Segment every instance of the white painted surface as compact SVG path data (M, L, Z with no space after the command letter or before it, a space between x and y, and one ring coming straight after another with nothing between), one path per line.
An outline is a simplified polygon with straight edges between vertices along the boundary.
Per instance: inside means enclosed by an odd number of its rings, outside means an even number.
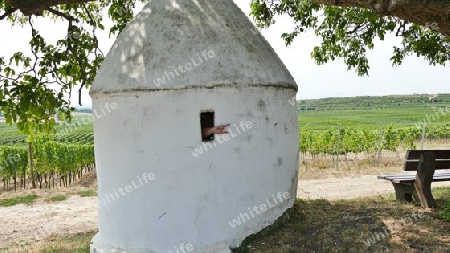
M95 84L91 89L91 93L116 91L120 92L132 89L177 89L192 86L212 87L218 85L246 86L251 85L283 85L297 89L296 84L286 68L268 43L259 33L254 34L254 27L242 11L230 0L206 0L194 1L190 0L172 1L150 1L144 8L119 36L108 54L107 59L97 75ZM193 61L200 65L185 73L178 72L178 77L173 69ZM165 72L173 72L176 77L158 87L154 82L159 78L166 76ZM212 58L207 58L201 65L199 58L205 59L201 53L213 50L216 56Z
M296 84L274 52L263 38L250 32L251 24L231 1L221 0L193 2L185 0L174 2L153 0L127 29L121 35L107 57L91 90L93 109L99 110L108 103L116 102L118 108L96 119L94 126L95 146L99 193L99 199L105 201L106 205L99 204L99 233L94 237L90 252L110 252L114 249L127 252L182 252L182 245L192 244L193 249L184 248L185 252L211 253L230 252L230 248L236 247L248 236L273 223L285 210L293 205L294 197L277 204L234 228L229 223L240 215L273 199L272 195L286 192L296 197L297 187L298 127L297 108L288 102L296 93ZM230 139L214 146L195 158L191 151L201 146L200 111L215 110L215 124L230 123ZM213 50L216 56L159 87L149 80L172 66L187 63L192 56L204 50ZM227 20L228 27L218 30L212 18ZM240 122L251 122L251 128L237 130ZM154 180L143 181L143 173L154 173ZM104 198L105 194L115 195L117 199L108 203ZM119 193L119 187L127 188L128 192ZM141 51L135 49L142 45Z

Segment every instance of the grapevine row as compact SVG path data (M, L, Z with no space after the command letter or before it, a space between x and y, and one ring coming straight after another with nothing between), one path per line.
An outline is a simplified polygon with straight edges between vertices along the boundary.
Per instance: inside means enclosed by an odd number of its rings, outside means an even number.
M53 185L58 184L68 186L78 178L82 176L83 173L93 169L94 165L94 150L93 145L85 145L67 144L51 141L38 141L33 144L33 155L34 175L40 188L49 188ZM3 181L3 185L7 190L12 182L16 191L18 184L22 188L26 188L26 181L31 178L28 154L28 149L25 147L4 146L0 148L0 177Z
M304 154L308 153L313 156L318 155L342 155L347 156L350 152L355 154L362 153L372 154L378 151L396 151L400 148L407 149L415 149L415 141L420 140L422 134L422 130L416 127L402 128L395 129L391 126L377 130L372 130L347 127L338 127L323 131L315 131L308 125L301 128L300 133L300 151ZM444 125L446 126L428 127L425 130L425 138L430 139L441 139L450 138L450 125Z

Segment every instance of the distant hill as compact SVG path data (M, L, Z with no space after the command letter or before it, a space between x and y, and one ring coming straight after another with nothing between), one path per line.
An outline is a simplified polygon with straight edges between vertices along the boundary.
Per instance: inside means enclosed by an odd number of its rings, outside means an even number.
M304 100L297 101L299 111L321 110L319 111L328 110L363 110L407 107L407 108L416 107L450 106L450 94L446 93L447 94L424 94L402 95L374 96L343 97L341 97Z

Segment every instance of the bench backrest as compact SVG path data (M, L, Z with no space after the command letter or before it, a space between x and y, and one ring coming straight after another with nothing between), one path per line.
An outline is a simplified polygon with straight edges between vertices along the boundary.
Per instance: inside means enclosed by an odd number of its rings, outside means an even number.
M436 170L443 169L450 169L450 150L408 150L406 154L404 169L406 171L417 171L417 169L419 162L420 157L423 152L428 152L433 153L434 156L436 160L435 167Z

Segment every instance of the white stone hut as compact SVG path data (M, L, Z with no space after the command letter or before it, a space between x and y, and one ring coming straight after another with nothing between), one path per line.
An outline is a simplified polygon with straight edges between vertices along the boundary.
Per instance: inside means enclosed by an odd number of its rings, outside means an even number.
M297 86L290 74L269 44L254 27L241 10L230 0L152 0L121 33L106 58L90 91L93 101L93 109L102 112L101 117L96 117L94 125L95 149L98 179L99 219L99 233L95 236L91 245L91 252L166 252L176 253L189 252L214 253L227 252L240 245L245 238L271 224L293 205L297 191L298 137L297 107L288 103L296 95ZM229 135L216 135L209 139L202 139L201 128L230 122Z

